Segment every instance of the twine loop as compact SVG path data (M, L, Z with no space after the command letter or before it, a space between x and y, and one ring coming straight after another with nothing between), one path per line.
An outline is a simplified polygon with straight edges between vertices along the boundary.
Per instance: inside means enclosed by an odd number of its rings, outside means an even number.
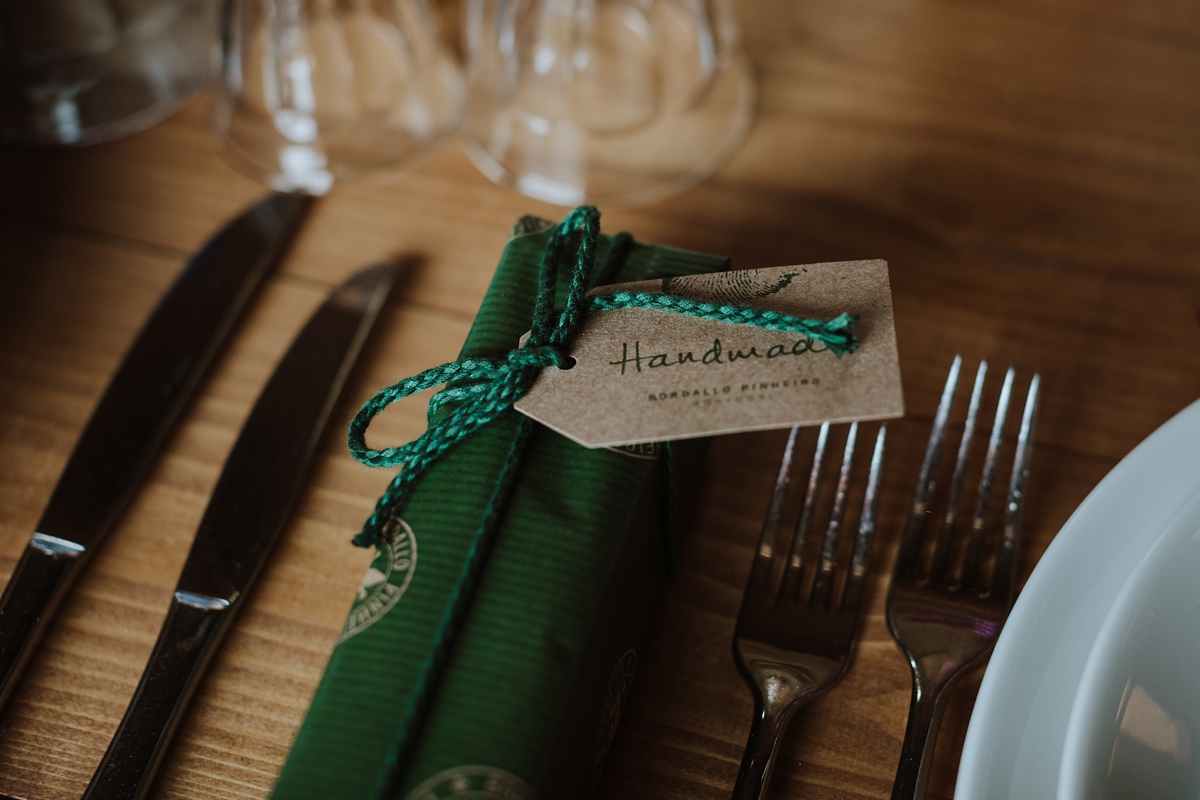
M534 347L524 347L512 350L506 358L506 362L515 368L534 368L538 370L552 366L564 369L572 363L570 357L563 353L559 347L555 345L547 344Z

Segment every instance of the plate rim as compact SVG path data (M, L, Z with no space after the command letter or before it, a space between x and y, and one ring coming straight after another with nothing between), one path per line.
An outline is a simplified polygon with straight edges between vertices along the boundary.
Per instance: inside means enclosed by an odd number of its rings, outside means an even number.
M1173 468L1181 461L1200 460L1200 401L1192 402L1135 447L1096 485L1055 536L1021 591L990 658L968 726L954 794L962 800L1018 800L1055 796L1067 722L1087 657L1120 590L1167 527L1168 522L1200 486L1200 472ZM1031 729L1039 741L1030 742Z
M1143 603L1160 587L1155 579L1180 551L1196 541L1200 520L1200 490L1197 490L1179 507L1162 533L1118 593L1090 652L1072 706L1065 738L1056 796L1063 798L1086 797L1086 780L1081 773L1071 774L1071 764L1081 766L1086 762L1088 746L1085 728L1098 720L1099 709L1088 707L1088 697L1094 697L1108 683L1105 679L1112 664L1103 662L1120 647L1120 643L1131 631Z

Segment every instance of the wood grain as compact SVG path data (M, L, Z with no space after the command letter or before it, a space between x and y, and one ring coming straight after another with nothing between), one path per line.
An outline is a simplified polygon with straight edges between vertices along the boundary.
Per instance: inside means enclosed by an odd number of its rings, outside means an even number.
M1184 0L1016 0L1002 5L975 0L752 0L739 9L761 89L759 115L744 149L715 178L686 194L648 208L604 211L605 230L629 230L641 240L732 256L738 268L877 257L889 260L909 418L893 426L865 631L846 682L802 713L785 740L771 798L883 798L889 795L908 703L908 671L883 622L887 577L941 381L954 352L1043 374L1045 389L1021 566L1025 577L1069 514L1121 456L1200 393L1200 92L1200 9ZM321 200L289 256L258 297L135 501L70 598L0 722L0 793L37 800L78 797L114 729L149 653L192 533L238 428L287 342L331 285L370 261L400 258L409 264L336 414L340 424L378 387L455 357L511 226L519 215L563 213L492 186L452 144L400 179L350 187ZM11 571L88 416L129 341L185 259L219 224L264 191L225 166L208 146L206 99L130 139L81 150L0 150L0 579ZM389 476L355 464L344 452L339 425L332 426L293 519L193 703L153 791L159 798L262 798L268 794L366 566L367 554L347 544ZM723 437L714 447L701 500L688 526L680 573L667 595L601 789L604 800L728 797L748 727L751 701L729 658L729 638L783 437L766 433ZM930 795L949 798L979 674L958 687L942 732ZM385 414L371 432L382 442L404 442L424 429L422 403L415 400Z

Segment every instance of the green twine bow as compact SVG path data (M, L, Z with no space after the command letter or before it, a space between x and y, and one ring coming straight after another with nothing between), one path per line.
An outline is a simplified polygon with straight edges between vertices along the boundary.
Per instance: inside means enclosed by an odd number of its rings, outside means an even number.
M379 545L385 522L402 508L409 492L431 465L466 437L498 417L526 393L542 369L552 366L562 368L571 363L564 351L578 329L585 314L627 308L650 309L804 335L823 344L838 356L856 349L853 317L845 313L830 321L810 320L759 308L713 304L666 294L624 291L586 298L586 291L613 271L629 242L628 234L621 234L599 274L593 274L600 216L594 207L584 206L571 212L553 234L541 263L537 297L530 335L524 346L513 350L503 359L462 359L426 371L384 389L362 407L349 426L348 445L356 460L373 467L404 467L378 501L373 513L353 542L360 547ZM374 417L395 401L445 383L464 381L437 394L429 405L430 428L420 438L405 445L377 450L365 445L365 432ZM557 276L569 240L576 231L580 234L566 303L556 320L551 319ZM460 406L442 420L436 422L438 409L452 401Z

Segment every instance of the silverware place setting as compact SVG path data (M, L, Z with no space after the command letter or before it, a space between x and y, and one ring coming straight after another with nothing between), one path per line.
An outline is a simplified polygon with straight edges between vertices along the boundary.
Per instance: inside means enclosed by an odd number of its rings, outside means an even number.
M1027 385L1004 506L995 512L993 502L1017 373L1009 367L1000 388L969 521L960 513L973 495L964 491L988 373L986 360L978 365L954 464L940 513L933 512L940 469L963 360L956 355L947 377L903 529L887 600L887 625L911 668L914 689L892 796L893 800L919 800L924 797L941 716L957 679L991 652L1015 598L1019 542L1032 456L1041 377L1035 374ZM789 542L781 542L780 530L793 473L797 470L798 427L789 432L737 621L733 644L735 664L754 695L754 716L732 799L759 800L766 797L772 770L784 732L798 708L834 687L850 668L878 514L886 425L879 428L866 480L856 534L839 600L834 592L839 546L846 523L859 423L850 424L819 554L809 570L809 553L823 482L822 470L831 430L828 422L819 428L800 510Z

